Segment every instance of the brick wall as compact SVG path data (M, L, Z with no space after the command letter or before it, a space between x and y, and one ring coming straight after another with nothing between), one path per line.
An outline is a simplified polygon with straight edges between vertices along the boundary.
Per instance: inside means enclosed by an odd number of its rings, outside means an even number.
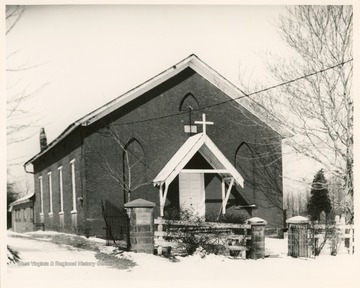
M144 185L133 191L131 199L143 198L158 204L159 200L159 193L157 188L152 185L151 181L187 139L189 134L184 133L184 124L188 124L189 115L182 115L148 122L132 123L144 119L149 119L164 115L178 113L183 98L190 93L195 97L201 108L229 99L227 95L223 93L197 74L188 69L104 118L90 126L86 133L85 148L86 161L87 203L90 218L101 218L101 210L97 209L101 199L109 199L121 208L125 199L122 182L113 179L107 165L111 166L121 174L123 170L123 151L118 143L119 139L123 146L134 137L140 142L144 150L143 162L147 165L143 181ZM244 109L234 108L234 102L200 111L194 112L192 116L193 121L201 119L201 113L206 113L207 119L216 123L207 130L208 135L234 166L236 151L241 143L246 142L253 150L262 150L264 134L273 140L272 145L267 147L267 153L281 155L281 141L281 137ZM267 220L270 225L282 225L282 182L281 177L276 178L277 189L268 181L262 177L265 173L258 171L256 198L257 210L235 210L235 205L227 209L234 213L258 216ZM215 175L208 175L206 181L208 186L206 192L209 213L219 213L221 205L221 180ZM229 202L237 205L247 203L234 191L230 198ZM174 194L178 193L176 185L172 185L169 194L167 203L176 202L176 198L170 195L172 188ZM274 175L281 175L281 156L279 157L279 165L275 167ZM115 135L107 135L105 125L109 122L111 129ZM264 158L264 166L272 168L271 159ZM155 218L159 213L159 204L155 209ZM202 131L200 125L197 131Z
M68 138L61 142L53 149L48 152L34 163L34 178L36 198L35 205L35 223L41 223L41 218L40 216L41 208L40 177L42 177L43 199L44 224L46 230L73 231L75 228L72 222L73 198L72 190L73 188L72 182L71 161L74 160L75 174L76 201L77 219L77 223L82 223L84 211L79 199L83 194L83 183L81 173L82 159L81 138L81 134L79 130L75 130ZM63 216L60 216L61 207L60 198L60 166L62 173L63 201ZM52 202L52 206L53 214L50 213L50 191L49 172L51 172ZM64 217L64 226L60 225L60 217Z
M107 200L119 208L123 208L124 202L128 201L124 188L123 170L128 168L124 164L124 148L127 143L141 159L132 159L132 176L137 175L136 183L132 183L131 199L143 198L157 204L153 212L156 218L159 214L159 191L152 184L153 179L187 139L189 135L184 132L184 125L189 123L189 114L184 114L152 121L141 122L141 120L179 113L182 105L186 105L185 97L191 93L191 104L200 107L207 107L229 99L229 97L190 69L186 70L89 126L79 127L47 153L34 162L36 200L35 205L35 222L40 223L40 198L39 177L43 176L44 214L45 228L71 231L72 190L70 161L75 159L76 189L77 197L83 197L82 201L76 200L78 214L78 226L82 227L86 218L92 234L104 235L104 224L101 208L101 200ZM201 113L206 113L208 120L216 124L207 128L207 134L232 164L240 170L236 154L240 145L245 141L256 156L262 153L279 156L279 160L274 162L271 157L261 157L261 167L266 167L267 171L258 167L255 172L255 189L249 189L249 179L245 179L245 191L233 189L229 201L228 213L257 216L268 221L268 226L282 226L283 221L282 206L282 186L281 137L245 109L237 107L232 101L226 104L192 112L192 121L201 119ZM216 175L205 175L207 214L219 213L221 206L221 179ZM64 200L64 216L65 228L59 228L59 174L58 169L62 165ZM167 202L169 207L178 205L178 196L177 178L170 187ZM48 172L51 172L53 197L53 218L49 217L49 197ZM239 205L253 204L254 200L257 208L238 210ZM240 159L241 169L249 170L249 161L243 164ZM272 145L264 145L266 139L272 139ZM110 125L112 133L107 129L105 125ZM245 200L239 192L246 193ZM198 125L199 132L203 129Z

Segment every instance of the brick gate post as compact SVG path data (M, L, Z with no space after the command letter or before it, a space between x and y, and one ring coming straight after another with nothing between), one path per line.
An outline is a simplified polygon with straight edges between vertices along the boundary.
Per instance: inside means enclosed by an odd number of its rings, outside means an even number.
M253 259L265 258L265 228L268 222L258 217L254 217L247 220L248 224L252 225L251 226L251 241L250 258Z
M129 202L124 205L130 220L130 225L129 229L130 237L130 251L148 253L153 254L154 246L154 223L153 210L156 205L153 203L140 198L133 201Z

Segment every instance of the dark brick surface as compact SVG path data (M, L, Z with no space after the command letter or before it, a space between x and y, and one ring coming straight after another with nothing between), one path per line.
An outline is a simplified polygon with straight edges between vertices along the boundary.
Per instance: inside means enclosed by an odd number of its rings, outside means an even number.
M108 124L124 145L135 138L143 165L137 165L132 172L141 185L136 185L130 196L132 200L140 198L156 203L154 214L156 218L159 214L159 193L157 187L152 186L152 180L187 139L189 134L184 133L184 124L188 124L188 115L182 115L146 122L132 123L165 115L178 113L183 98L190 93L196 98L200 108L216 104L230 98L191 69L187 69L175 77L169 80L89 126L81 126L73 131L66 139L60 142L51 150L34 162L36 202L35 200L35 212L36 222L40 222L39 216L40 206L39 175L43 176L45 227L56 227L59 222L59 198L58 167L63 165L63 177L65 226L71 226L71 212L72 206L70 161L75 158L77 197L83 196L83 202L77 200L78 219L79 227L86 218L93 222L92 233L98 235L104 234L104 227L100 224L102 220L101 201L106 199L121 209L127 197L124 192L123 185L113 179L106 168L108 164L121 175L123 168L123 150L114 138L104 134ZM241 143L246 142L255 152L259 152L264 148L269 155L281 155L281 137L243 108L237 107L232 101L226 104L193 112L192 120L201 120L201 113L206 113L207 119L216 123L207 129L208 135L232 164L236 167L236 154ZM281 227L283 223L282 202L282 165L272 167L272 159L268 158L261 166L256 167L255 193L247 187L244 191L239 187L233 188L227 210L227 214L257 216L267 220L269 225ZM205 177L206 193L206 215L218 214L221 207L221 178L212 174ZM178 186L176 178L169 189L166 210L178 207ZM53 200L53 223L51 224L48 215L48 193L47 174L52 170ZM246 199L251 202L255 201L257 209L235 210L236 206L249 204ZM268 173L260 167L270 167L272 171L271 182L264 176ZM264 138L271 138L274 145L264 147ZM199 156L191 165L198 165L202 161ZM248 169L249 163L240 169ZM197 131L202 131L200 125Z

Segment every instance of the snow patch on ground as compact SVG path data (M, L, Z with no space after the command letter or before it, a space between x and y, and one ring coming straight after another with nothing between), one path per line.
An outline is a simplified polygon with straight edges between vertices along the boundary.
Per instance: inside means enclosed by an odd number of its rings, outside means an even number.
M267 238L265 244L270 256L264 259L256 260L250 260L232 259L228 257L211 254L203 258L198 254L186 257L176 257L175 260L143 253L123 252L112 246L105 246L105 241L97 241L100 239L85 239L96 244L100 252L115 256L121 259L134 261L136 266L123 270L100 265L96 252L63 245L54 244L49 241L40 241L29 238L33 237L41 239L48 236L62 234L63 238L75 235L48 231L41 231L22 234L14 233L9 233L8 244L20 253L22 264L12 264L8 266L8 287L63 287L67 285L74 286L98 287L104 285L116 285L149 286L149 280L152 286L202 286L206 285L227 287L227 285L265 287L298 287L306 285L308 287L360 287L358 279L358 258L350 255L343 248L336 258L324 250L323 255L315 258L293 258L287 256L287 239L275 239ZM23 264L30 261L45 262L60 262L94 263L89 265L65 266L48 266L40 267Z

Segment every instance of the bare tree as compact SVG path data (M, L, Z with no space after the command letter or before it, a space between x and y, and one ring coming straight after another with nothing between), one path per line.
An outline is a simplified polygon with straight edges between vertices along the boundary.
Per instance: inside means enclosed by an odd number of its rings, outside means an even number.
M332 212L334 216L339 215L339 216L344 215L345 215L346 222L350 222L351 218L354 213L353 209L354 209L351 195L347 194L345 190L343 188L343 184L340 178L332 177L328 179L328 185L329 197L331 202L332 208Z
M22 16L25 10L23 6L15 5L13 6L6 6L6 34L8 34L15 26Z
M131 133L124 137L125 132L120 134L115 128L110 127L110 125L107 125L96 133L104 137L104 141L109 141L109 143L113 143L112 147L117 151L112 155L112 159L107 158L106 153L103 153L103 150L94 146L88 147L97 154L97 161L107 176L116 182L119 186L119 191L123 190L124 196L124 201L127 202L131 201L131 193L143 186L152 183L150 175L151 171L151 167L145 163L145 159L136 146L131 145L132 143L136 143L136 137ZM118 164L114 163L114 158L119 159Z
M322 164L328 172L342 180L343 188L349 195L353 196L353 104L352 85L353 65L352 61L353 25L353 11L351 6L292 6L287 8L287 14L280 17L280 31L283 38L289 46L292 53L288 59L275 59L268 63L269 68L276 80L280 83L288 83L259 96L256 100L268 108L274 116L295 133L295 137L287 139L287 144L291 145L295 151L309 157Z
M21 74L17 74L19 76L17 80L10 84L11 74L18 73L40 66L35 64L30 65L26 63L19 65L11 65L11 61L20 51L11 51L6 58L7 64L6 71L8 75L7 95L7 99L6 103L7 107L6 113L7 119L7 141L8 145L24 141L36 134L28 129L35 126L37 121L36 119L31 120L29 117L30 112L29 109L25 108L27 101L31 99L45 87L49 84L47 82L36 89L20 88L18 90L16 86L20 83ZM8 5L6 8L6 35L8 35L15 27L24 14L25 10L24 6L14 5ZM13 165L16 165L17 159L10 159Z

